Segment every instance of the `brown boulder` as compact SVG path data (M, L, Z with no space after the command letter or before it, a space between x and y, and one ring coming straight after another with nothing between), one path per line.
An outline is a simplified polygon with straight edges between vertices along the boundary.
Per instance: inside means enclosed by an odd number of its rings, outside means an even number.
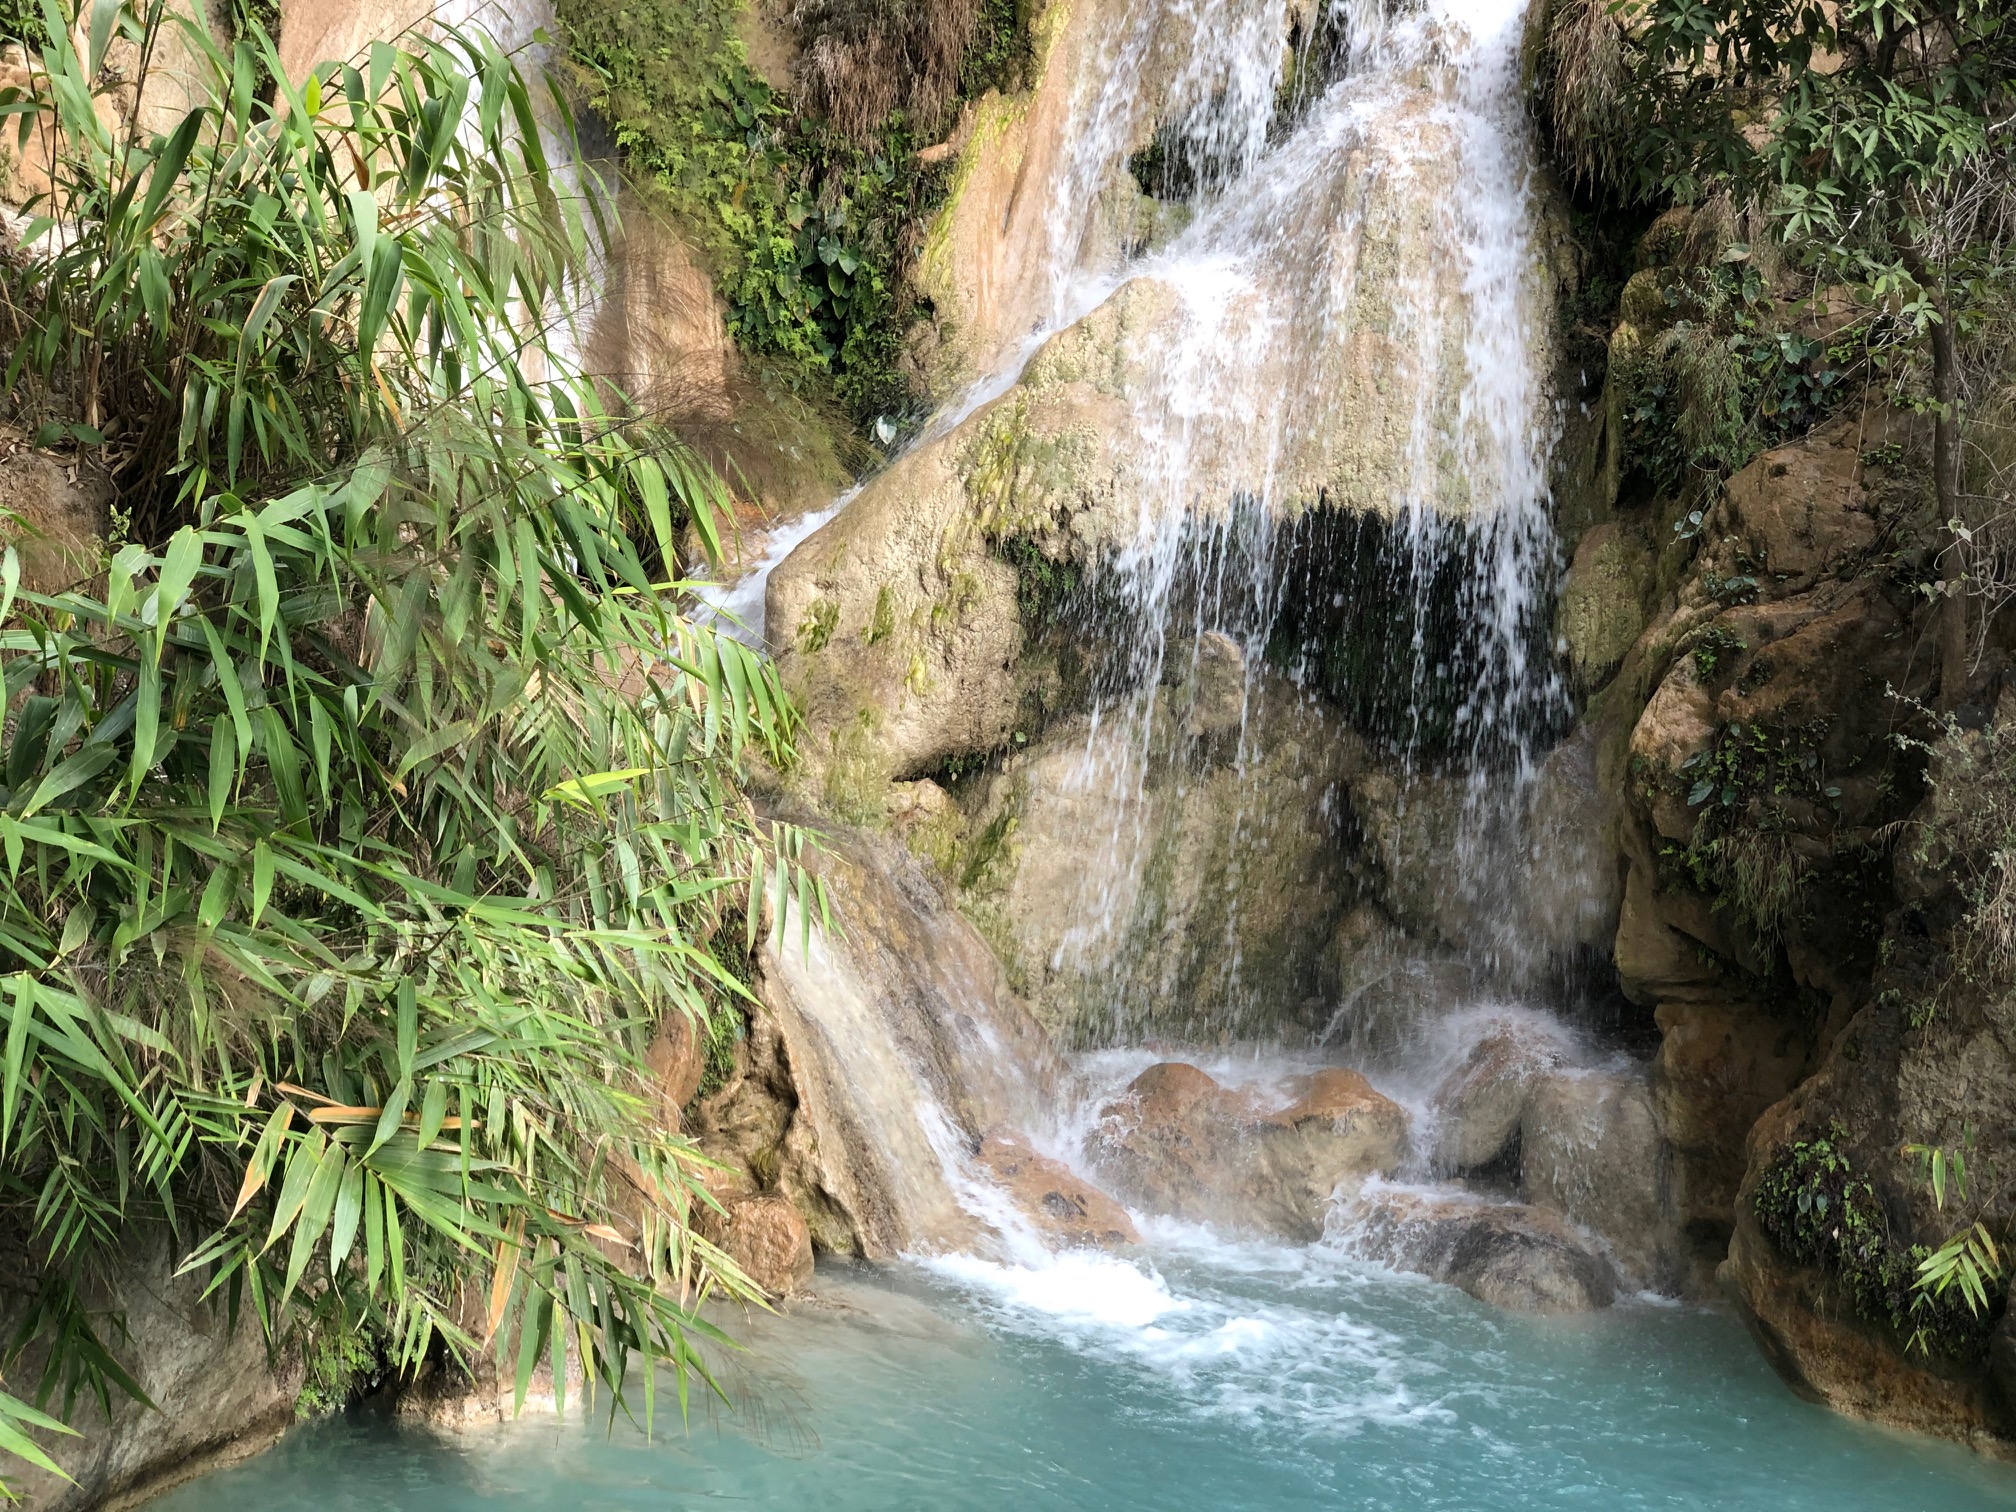
M1729 479L1725 492L1730 523L1770 573L1799 587L1851 566L1873 548L1880 530L1879 511L1869 492L1863 459L1865 451L1888 439L1888 422L1857 412L1795 442L1765 452Z
M1123 1196L1153 1210L1234 1227L1258 1228L1307 1242L1321 1235L1332 1195L1340 1185L1397 1169L1406 1145L1408 1115L1353 1071L1332 1067L1290 1081L1272 1098L1226 1089L1194 1065L1163 1062L1144 1071L1121 1098L1106 1107L1090 1143L1090 1155Z
M813 1251L808 1223L788 1199L777 1192L727 1196L719 1213L707 1208L699 1213L695 1226L700 1235L724 1251L761 1289L772 1297L782 1297L802 1289L813 1276Z
M1139 1235L1124 1208L1099 1188L1082 1179L1059 1162L1038 1154L1013 1138L996 1135L984 1140L977 1160L1021 1212L1051 1243L1063 1247L1114 1247L1138 1242Z

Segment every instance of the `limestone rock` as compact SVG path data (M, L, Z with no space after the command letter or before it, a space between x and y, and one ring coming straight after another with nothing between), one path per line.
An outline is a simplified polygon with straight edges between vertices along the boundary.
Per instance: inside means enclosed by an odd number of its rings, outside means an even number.
M698 1091L705 1071L705 1050L694 1024L682 1014L674 1012L666 1017L646 1048L645 1062L657 1086L660 1122L669 1130L679 1130L682 1110L691 1102Z
M1146 753L1123 721L1063 720L1031 746L1006 760L968 812L967 847L949 870L963 886L962 906L981 926L1034 1013L1066 1043L1150 1031L1175 1036L1278 1033L1284 1023L1319 1030L1336 998L1327 944L1348 904L1348 856L1342 843L1345 789L1361 757L1359 743L1277 678L1257 671L1247 698L1247 759L1234 765L1185 730L1178 697L1157 710ZM1233 698L1227 689L1216 717L1226 718Z
M1275 1099L1227 1089L1195 1066L1171 1061L1150 1067L1136 1078L1124 1096L1105 1108L1088 1147L1094 1163L1124 1197L1152 1210L1240 1228L1256 1228L1304 1241L1320 1236L1332 1194L1343 1184L1393 1172L1403 1155L1408 1124L1407 1114L1353 1071L1333 1067L1290 1081Z
M786 1197L806 1221L816 1250L881 1258L921 1249L968 1247L982 1238L983 1226L961 1204L941 1151L920 1121L919 1106L934 1106L951 1141L970 1151L992 1131L1025 1126L1061 1073L1044 1034L1012 992L986 943L947 901L917 859L886 839L841 831L812 863L828 885L837 930L801 933L797 917L759 953L758 998L733 1076L694 1108L693 1133L705 1153L747 1175L750 1188Z
M1022 1214L1056 1247L1089 1247L1110 1248L1138 1242L1139 1234L1125 1209L1111 1197L1057 1161L1037 1153L1015 1137L996 1134L984 1141L976 1157L980 1166L1005 1191Z
M1522 1205L1433 1197L1403 1189L1379 1188L1365 1192L1342 1212L1339 1237L1349 1252L1447 1282L1496 1307L1545 1315L1584 1312L1612 1304L1617 1284L1609 1264L1550 1214Z
M699 1233L727 1253L753 1282L774 1299L800 1291L812 1278L814 1256L809 1226L787 1197L774 1192L731 1196L723 1204L725 1212L700 1211L695 1225Z
M1534 1081L1559 1061L1554 1047L1506 1026L1480 1039L1461 1065L1451 1072L1434 1095L1433 1106L1437 1121L1433 1161L1438 1170L1455 1173L1487 1166L1499 1159L1519 1134Z
M1883 524L1865 455L1909 434L1908 418L1883 411L1857 410L1795 442L1765 452L1729 479L1725 492L1730 522L1766 570L1795 590L1809 586L1823 576L1851 570L1873 547Z
M1816 1269L1792 1266L1779 1255L1748 1213L1741 1213L1720 1277L1765 1356L1797 1394L1838 1410L1914 1431L1986 1444L2005 1439L2009 1417L1987 1376L1971 1372L1951 1375L1923 1368L1900 1352L1897 1341L1858 1320L1836 1282Z
M110 1337L116 1355L160 1409L131 1401L114 1390L109 1421L82 1400L76 1417L79 1438L44 1438L44 1448L76 1481L71 1485L16 1462L8 1465L7 1480L36 1512L76 1512L104 1506L127 1506L264 1449L290 1424L303 1376L298 1360L270 1361L258 1321L243 1316L230 1328L222 1296L203 1300L205 1280L201 1275L173 1276L177 1255L166 1236L138 1238L129 1251L132 1265L94 1287L93 1309L124 1318L124 1333ZM39 1377L42 1347L36 1345L10 1370L10 1379L30 1385ZM15 1319L0 1319L11 1336Z
M1640 1284L1666 1290L1677 1289L1683 1278L1678 1225L1672 1209L1667 1146L1643 1072L1559 1071L1539 1077L1533 1084L1519 1123L1521 1188L1527 1202L1556 1212L1605 1241L1622 1269Z
M1652 1092L1659 1121L1675 1153L1676 1203L1685 1220L1726 1227L1745 1166L1744 1139L1765 1109L1787 1094L1812 1068L1812 1026L1780 1016L1753 1002L1710 1001L1661 1003L1656 1015L1663 1035L1653 1071Z

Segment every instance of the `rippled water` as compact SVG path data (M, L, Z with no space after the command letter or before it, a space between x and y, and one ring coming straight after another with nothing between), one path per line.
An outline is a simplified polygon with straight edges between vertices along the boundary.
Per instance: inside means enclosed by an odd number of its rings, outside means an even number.
M157 1512L232 1512L310 1505L324 1512L460 1512L477 1508L601 1512L738 1505L790 1508L1167 1512L1296 1509L1758 1508L1779 1512L1956 1512L2016 1506L2016 1469L1847 1421L1790 1397L1728 1316L1643 1302L1580 1319L1539 1321L1496 1313L1450 1289L1355 1265L1323 1250L1227 1246L1193 1230L1161 1229L1151 1236L1152 1265L1079 1255L1035 1271L960 1259L878 1272L822 1271L822 1302L742 1330L752 1345L731 1388L746 1407L646 1441L631 1428L542 1420L446 1439L365 1413L297 1430L269 1454L156 1502Z

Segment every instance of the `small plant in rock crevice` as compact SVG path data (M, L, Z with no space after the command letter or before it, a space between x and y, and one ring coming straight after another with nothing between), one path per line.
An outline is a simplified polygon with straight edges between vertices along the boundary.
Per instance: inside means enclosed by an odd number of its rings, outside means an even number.
M1930 1250L1895 1238L1886 1208L1875 1186L1860 1172L1848 1149L1849 1131L1837 1121L1818 1137L1794 1142L1783 1150L1757 1184L1751 1204L1761 1230L1788 1259L1825 1270L1842 1286L1860 1319L1894 1330L1923 1352L1962 1358L1979 1357L1994 1319L1989 1310L1971 1311L1954 1295L1923 1290L1917 1281ZM1999 1314L1999 1293L1991 1301Z

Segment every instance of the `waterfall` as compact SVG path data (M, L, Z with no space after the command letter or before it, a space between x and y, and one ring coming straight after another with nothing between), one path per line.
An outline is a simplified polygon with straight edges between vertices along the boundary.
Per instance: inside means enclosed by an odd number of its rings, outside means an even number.
M1128 351L1130 424L1143 475L1134 517L1109 566L1128 632L1090 717L1080 780L1109 826L1085 875L1064 968L1107 979L1113 1035L1134 1033L1156 980L1133 973L1129 933L1143 927L1142 870L1154 848L1143 791L1159 729L1184 723L1199 685L1197 661L1230 639L1245 673L1236 762L1251 766L1268 740L1255 689L1271 662L1303 690L1352 704L1404 778L1435 767L1461 780L1461 809L1445 862L1484 926L1466 945L1478 967L1514 976L1525 963L1517 912L1502 907L1537 739L1557 728L1566 697L1547 656L1545 622L1556 559L1545 476L1553 420L1542 375L1550 328L1533 229L1531 134L1517 93L1522 0L1437 0L1408 10L1349 0L1333 12L1337 77L1287 120L1276 91L1288 43L1275 6L1199 0L1177 7L1134 6L1120 23L1080 113L1084 128L1053 210L1052 246L1062 257L1084 244L1083 206L1127 135L1123 122L1164 33L1147 22L1181 15L1193 47L1167 92L1161 150L1197 164L1194 223L1164 251L1120 270L1059 264L1060 317L1086 304L1086 290L1166 306ZM1378 628L1399 667L1358 667L1344 687L1319 664L1320 643L1364 605L1396 622ZM1241 813L1233 846L1265 845L1265 815ZM1236 885L1224 927L1236 929Z
M1533 142L1519 93L1525 0L1342 0L1285 9L1277 0L1121 0L1073 14L1038 103L1060 140L1032 143L999 225L1037 213L1043 295L1034 329L925 426L907 453L712 605L748 619L766 596L773 642L799 641L832 762L881 715L914 737L1017 652L948 664L943 700L902 625L960 626L962 574L1006 569L972 557L975 511L1059 531L1084 576L1061 634L1086 667L1081 699L1042 734L1046 848L1018 862L1057 926L1037 970L1091 1007L1064 1017L1073 1047L1110 1047L1069 1074L1016 1053L1016 1112L967 1090L1001 1083L1000 1035L950 1032L958 1024L1028 1025L1000 980L970 971L892 986L892 955L970 959L977 937L955 912L927 909L885 941L873 938L900 911L879 905L793 967L788 949L766 968L791 1036L799 1099L860 1161L804 1160L786 1189L849 1211L870 1250L1027 1252L1039 1239L999 1196L986 1148L1006 1128L1067 1184L1115 1093L1174 1035L1216 1070L1158 1072L1170 1109L1211 1108L1245 1150L1181 1180L1239 1184L1238 1163L1266 1145L1280 1232L1314 1233L1311 1212L1372 1172L1433 1180L1516 1152L1526 1088L1589 1068L1583 1047L1533 1002L1552 948L1534 922L1577 890L1536 877L1535 793L1570 712L1548 633L1559 557L1549 501L1553 277L1544 254ZM1499 1198L1486 1235L1439 1191L1365 1209L1422 1255L1513 1251L1550 1258L1553 1294L1608 1299L1609 1273L1549 1218ZM1378 957L1419 990L1284 1002L1276 952ZM1377 852L1386 894L1353 901L1352 859L1285 883L1274 853L1344 851ZM1297 1036L1296 1054L1244 1076L1205 1047ZM1503 1069L1511 1095L1480 1123L1437 1099ZM1021 780L1011 755L979 798L994 834L1019 820L999 791ZM886 788L891 803L954 803L938 785L906 779ZM916 755L873 768L871 783L920 771ZM926 586L899 606L892 583L906 573ZM830 639L856 661L818 662ZM1644 1107L1620 1090L1603 1109Z

